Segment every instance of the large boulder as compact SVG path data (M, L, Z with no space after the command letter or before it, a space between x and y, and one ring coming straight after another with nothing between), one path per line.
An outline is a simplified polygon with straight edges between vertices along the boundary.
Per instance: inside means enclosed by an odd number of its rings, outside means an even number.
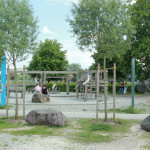
M144 119L141 123L140 125L142 129L143 129L150 132L150 115Z
M42 93L37 91L36 91L33 96L32 98L32 102L35 103L40 103L49 102L50 100L50 99L49 95L40 94Z
M48 110L36 109L38 110L34 110L30 111L26 117L26 119L25 119L27 123L39 125L57 126L64 126L67 122L67 120L63 113L61 111L53 110Z

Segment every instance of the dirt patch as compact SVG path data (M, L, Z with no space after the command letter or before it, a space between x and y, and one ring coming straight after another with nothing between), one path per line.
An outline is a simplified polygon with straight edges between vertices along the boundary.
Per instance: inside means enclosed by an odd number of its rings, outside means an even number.
M76 129L80 129L81 127L79 123L78 124L78 119L73 119L75 120L71 120L69 123L72 127Z
M25 120L26 119L20 118L17 119L17 120L13 118L8 118L10 119L5 119L5 121L11 123L15 125L18 124L26 125L27 124Z
M111 119L107 120L107 122L106 122L103 120L95 121L97 120L93 120L92 119L91 124L107 124L107 125L116 127L117 126L121 126L121 124L113 122L113 120L109 120Z
M34 128L32 127L24 126L26 127L13 128L8 129L4 129L4 131L17 131L30 130Z

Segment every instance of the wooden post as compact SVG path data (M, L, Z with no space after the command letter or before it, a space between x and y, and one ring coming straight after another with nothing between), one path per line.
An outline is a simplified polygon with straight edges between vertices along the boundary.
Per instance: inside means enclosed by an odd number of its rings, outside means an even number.
M108 97L107 93L106 80L107 76L106 78L106 56L104 56L104 91L105 105L105 120L107 123L107 101Z
M98 108L99 94L99 78L100 68L100 64L98 64L97 73L97 82L96 86L97 84L96 91L97 92L96 99L96 119L98 119Z
M25 95L26 91L25 78L25 64L23 67L23 116L25 119Z
M67 75L67 79L66 88L66 95L69 95L69 77Z
M15 93L16 97L16 104L15 117L16 121L18 118L18 95L17 91L18 93L17 80L17 73L16 62L15 65L15 91L16 95Z
M116 91L116 64L114 64L114 66L113 71L114 69L113 74L113 122L115 122L116 121L115 116L115 105Z
M87 101L88 99L88 94L87 89L88 91L88 87L89 86L85 85L85 100L83 101Z
M46 72L44 70L44 84L46 84Z
M40 86L42 87L43 86L42 83L42 79L43 77L41 73L40 75Z
M79 91L77 86L76 91L76 98L79 98ZM79 74L77 72L76 77L76 86L78 83Z
M9 97L9 84L10 74L9 70L9 66L8 64L7 73L7 97L6 110L6 117L8 120L8 111Z
M89 86L85 85L85 96L84 101L87 101L88 99L88 94L87 89L88 91L88 87ZM85 72L85 81L86 81L88 77L86 76L88 76L88 72ZM86 69L86 71L87 71L87 70Z
M92 98L92 84L93 80L92 82L93 78L93 74L91 74L90 87L90 98Z

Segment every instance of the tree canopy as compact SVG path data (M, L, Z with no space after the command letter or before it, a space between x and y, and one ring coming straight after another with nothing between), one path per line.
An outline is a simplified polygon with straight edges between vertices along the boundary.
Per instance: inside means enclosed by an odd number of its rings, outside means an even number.
M68 61L66 59L66 51L62 51L62 45L55 40L50 40L46 39L44 42L40 42L37 52L34 54L28 68L28 70L32 70L47 71L62 71L67 70L68 65Z
M70 71L78 71L83 70L80 64L76 63L71 63L73 64L69 64L68 69Z
M32 53L35 49L36 45L36 39L38 34L37 31L38 28L37 23L38 22L37 18L34 18L33 11L32 7L31 6L28 1L29 0L0 0L0 52L6 55L7 61L11 61L13 63L15 71L15 80L16 100L16 120L18 117L18 103L17 86L17 82L16 61L20 61L26 59L28 54Z
M77 4L73 4L72 12L72 16L68 20L72 29L72 31L77 38L77 43L81 50L96 50L99 54L103 55L105 54L106 56L110 58L116 55L120 55L121 53L125 52L126 49L130 47L131 42L131 38L134 32L133 27L131 23L131 18L128 12L127 7L128 6L121 4L123 3L119 0L105 0L101 1L97 0L82 0Z
M135 37L132 42L132 56L136 58L136 73L138 77L138 78L145 79L149 78L150 76L150 0L137 0L132 6L132 11L131 13L132 17L132 21L133 23L136 27L136 32Z
M29 0L0 0L0 51L4 53L7 58L7 60L12 62L14 66L16 62L16 61L20 61L26 59L27 57L26 53L27 54L32 53L35 49L36 44L36 40L38 33L38 28L37 24L38 20L34 17L32 8L28 1Z
M131 74L131 58L132 60L131 54L131 50L128 50L128 52L124 54L123 53L119 59L119 57L115 57L111 58L112 59L107 58L106 66L109 66L110 68L113 67L113 63L116 63L117 64L117 68L116 72L117 76L117 80L120 81L128 79L130 74ZM96 70L97 68L98 63L99 63L102 65L99 67L103 68L103 56L98 54L99 53L94 53L92 56L95 61L90 67L89 69L92 70ZM110 69L109 72L109 78L113 78L113 70Z

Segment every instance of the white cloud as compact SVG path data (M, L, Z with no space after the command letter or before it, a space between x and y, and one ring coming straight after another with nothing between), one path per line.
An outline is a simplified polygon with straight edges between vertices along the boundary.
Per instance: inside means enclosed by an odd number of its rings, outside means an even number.
M91 66L94 61L92 57L91 58L92 53L88 52L89 51L83 52L80 50L79 49L76 45L75 39L70 39L72 40L65 40L61 42L63 46L63 49L66 50L67 50L67 59L71 65L71 63L77 63L81 64L81 65L83 69L88 68L90 67L88 66Z
M45 34L55 35L55 32L50 31L46 25L44 28L43 26L42 33Z
M81 65L83 69L87 69L91 66L94 61L92 57L91 58L91 53L89 52L82 52L79 50L75 50L77 51L67 51L67 58L70 64L72 63L76 63L81 64Z

